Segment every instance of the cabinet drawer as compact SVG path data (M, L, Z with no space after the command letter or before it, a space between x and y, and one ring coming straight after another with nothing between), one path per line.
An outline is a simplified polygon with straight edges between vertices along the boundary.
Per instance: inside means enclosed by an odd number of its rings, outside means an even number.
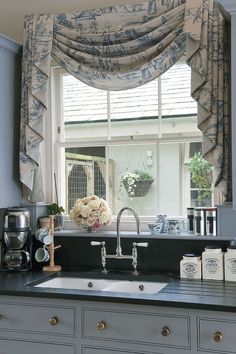
M102 311L94 309L84 309L82 311L82 337L86 338L106 340L114 341L140 343L151 345L159 345L169 347L190 348L190 325L188 316L182 316L144 313L138 312L129 312L104 310Z
M111 348L111 349L102 348L92 347L84 347L82 350L82 354L118 354L148 354L148 353L141 351L131 351L116 349ZM155 351L155 354L161 354L158 350L158 352Z
M224 352L225 353L236 353L236 321L233 321L214 319L198 318L198 351L211 351L215 353L219 352L220 353Z
M74 346L70 345L58 344L45 343L37 342L30 342L14 340L10 340L0 339L0 354L11 354L16 353L33 354L31 353L38 354L75 354L76 350Z
M15 331L22 331L43 333L47 333L47 335L56 335L75 336L75 308L66 308L50 306L44 305L46 306L27 304L5 303L0 303L0 330Z

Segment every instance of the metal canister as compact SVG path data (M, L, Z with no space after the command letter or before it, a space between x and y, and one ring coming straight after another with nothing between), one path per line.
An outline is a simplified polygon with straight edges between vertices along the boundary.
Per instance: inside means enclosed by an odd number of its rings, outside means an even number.
M194 234L197 235L204 235L205 233L205 221L204 212L204 208L195 208L194 211Z
M216 236L217 234L217 208L213 207L214 208L207 208L206 211L206 235L211 236Z
M194 208L189 207L188 209L187 207L187 232L190 233L194 233Z

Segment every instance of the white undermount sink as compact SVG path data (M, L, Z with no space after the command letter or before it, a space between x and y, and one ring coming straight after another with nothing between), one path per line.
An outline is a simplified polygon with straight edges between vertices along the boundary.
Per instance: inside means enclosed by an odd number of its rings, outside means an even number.
M165 287L168 283L150 282L135 281L121 280L111 280L87 278L63 277L55 277L55 278L45 281L39 284L35 285L35 287L48 288L67 289L97 291L118 292L148 294L153 294L157 293Z

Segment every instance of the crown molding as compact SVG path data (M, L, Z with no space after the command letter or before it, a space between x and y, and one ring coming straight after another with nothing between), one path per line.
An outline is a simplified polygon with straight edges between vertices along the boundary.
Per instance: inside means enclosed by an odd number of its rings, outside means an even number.
M218 3L222 5L225 10L230 14L233 15L231 14L236 14L236 1L234 0L218 0Z
M15 54L13 55L19 54L19 53L21 49L21 45L13 40L1 34L0 35L0 47L1 51L2 49L6 51L11 54Z

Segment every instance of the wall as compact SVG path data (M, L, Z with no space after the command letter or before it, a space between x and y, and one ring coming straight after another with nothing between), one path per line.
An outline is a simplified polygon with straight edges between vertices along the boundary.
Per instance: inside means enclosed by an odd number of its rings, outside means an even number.
M0 208L19 205L22 201L21 185L19 179L19 155L18 151L19 143L20 107L20 81L21 77L20 73L21 67L21 57L19 53L20 49L19 45L9 40L2 36L0 36L0 101L0 167L1 171L0 176Z
M1 0L0 3L1 10L0 13L0 33L13 39L20 43L24 42L23 41L23 23L25 14L37 14L46 13L55 14L67 12L72 13L79 10L90 9L112 5L128 3L136 3L138 0L101 0L98 2L95 0L68 0L64 1L52 0L42 0L38 1L26 0Z

